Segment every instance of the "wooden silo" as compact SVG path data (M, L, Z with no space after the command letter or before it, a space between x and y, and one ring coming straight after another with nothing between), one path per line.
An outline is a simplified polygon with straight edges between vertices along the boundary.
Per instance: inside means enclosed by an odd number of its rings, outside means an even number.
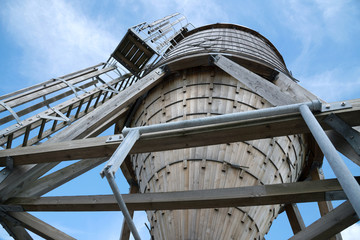
M273 106L262 96L250 89L241 82L216 66L211 66L212 55L221 54L228 57L269 81L273 80L278 71L290 76L281 55L269 41L257 32L241 26L230 24L214 24L195 29L185 34L184 38L172 49L167 52L165 58L157 65L167 65L173 73L165 78L143 98L132 119L131 127L165 123L266 108ZM308 146L302 134L241 142L230 142L225 144L132 155L132 162L138 181L141 193L225 188L295 182L302 171ZM152 227L151 232L155 239L262 239L269 229L273 220L277 217L281 205L268 205L259 207L239 207L211 209L160 211L147 211L148 217Z
M285 210L295 235L290 239L327 239L357 221L360 214L360 187L347 168L338 164L341 160L334 147L360 166L359 146L360 104L359 99L334 103L325 103L299 85L289 72L279 52L265 37L250 29L232 24L213 24L188 31L189 24L174 28L186 18L177 13L149 24L145 22L129 29L107 62L103 63L8 94L0 97L0 124L4 124L0 132L0 167L0 222L14 239L31 239L27 229L47 239L75 239L28 213L34 211L123 211L125 220L121 240L129 239L131 230L135 239L140 238L130 212L146 209L151 226L150 233L156 239L262 239L280 211ZM101 175L107 178L114 194L78 196L43 196L47 193L107 161ZM299 202L318 202L321 218L306 228L296 206ZM338 179L323 180L320 171L323 155L323 151L329 161ZM120 169L131 187L130 194L121 194L115 180L115 174ZM330 200L349 200L333 210ZM58 163L69 160L79 160L57 170ZM115 126L115 135L99 136L103 132ZM144 38L139 35L144 32L148 33ZM326 149L322 146L327 138Z

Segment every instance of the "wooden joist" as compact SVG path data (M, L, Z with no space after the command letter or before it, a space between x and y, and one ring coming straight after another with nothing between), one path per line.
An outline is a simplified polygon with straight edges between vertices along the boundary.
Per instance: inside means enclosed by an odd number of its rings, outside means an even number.
M286 94L281 91L279 87L270 82L256 74L243 67L229 59L219 54L215 56L214 64L235 78L242 83L251 90L264 98L274 106L286 105L295 103L295 101Z
M300 115L288 114L279 116L240 121L235 123L227 124L221 124L174 130L172 131L143 134L133 148L130 153L137 153L175 149L242 141L304 133L310 132ZM26 147L19 149L11 149L0 151L0 166L5 166L7 156L12 156L15 165L35 163L53 162L85 158L100 157L106 157L111 156L114 151L121 142L114 142L106 143L107 136L97 138L49 143L45 145ZM348 101L352 104L353 108L333 111L350 125L355 126L360 125L360 118L356 117L360 115L360 99ZM314 113L319 122L332 112L325 112L323 113ZM326 130L330 128L325 124L321 126Z
M289 239L291 240L314 239L328 239L355 223L360 219L356 214L350 203L347 201L342 204L303 230Z
M55 228L26 212L9 212L9 215L17 220L26 228L42 237L46 239L52 240L75 240L75 239L59 230Z
M286 204L285 206L285 210L289 220L291 226L294 234L301 231L301 230L305 229L305 224L298 208L296 204L294 203L290 204Z
M300 182L280 184L251 186L245 187L202 190L156 193L134 194L122 194L123 198L129 210L166 210L180 209L213 208L267 205L276 204L291 203L308 202L330 200L342 200L346 198L339 183L335 178L329 180ZM72 196L52 197L30 198L15 198L10 200L7 204L16 205L20 205L27 211L119 211L118 205L113 195L95 195L93 196Z

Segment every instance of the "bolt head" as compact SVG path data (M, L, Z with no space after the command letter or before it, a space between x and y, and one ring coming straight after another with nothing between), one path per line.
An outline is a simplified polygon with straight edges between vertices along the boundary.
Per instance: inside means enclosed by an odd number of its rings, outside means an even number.
M341 105L341 106L345 106L346 104L346 102L342 102Z
M330 108L330 104L326 104L325 108L326 107L328 110Z

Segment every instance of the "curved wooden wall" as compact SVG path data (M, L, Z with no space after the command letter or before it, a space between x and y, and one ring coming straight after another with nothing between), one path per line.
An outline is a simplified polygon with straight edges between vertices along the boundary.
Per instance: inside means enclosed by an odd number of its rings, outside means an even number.
M281 55L268 39L257 32L242 26L231 24L212 24L195 29L185 34L185 38L180 41L175 47L167 52L164 58L158 65L167 64L179 61L179 59L190 59L196 57L199 64L199 56L206 56L219 53L232 58L239 63L250 70L266 77L271 80L272 71L282 72L290 76L284 61ZM193 64L196 64L195 61L188 60Z
M132 155L132 161L139 183L141 192L156 192L224 188L277 183L293 182L297 180L304 162L306 147L302 136L288 136L269 139L265 139L169 151ZM256 109L270 107L269 103L259 96L247 89L237 80L215 67L198 67L181 71L168 77L160 84L151 90L135 113L132 126L148 125L216 115L240 111L248 111ZM272 222L278 213L279 205L268 206L231 208L164 211L147 211L148 217L151 224L151 232L155 239L262 239L270 227Z

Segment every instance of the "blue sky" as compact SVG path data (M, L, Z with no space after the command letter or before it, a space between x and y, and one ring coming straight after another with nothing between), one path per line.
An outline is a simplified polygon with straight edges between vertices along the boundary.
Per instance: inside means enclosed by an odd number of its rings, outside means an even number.
M283 56L288 68L304 87L328 102L360 98L360 1L317 0L313 1L263 1L257 0L247 1L183 0L169 1L161 0L119 1L105 0L100 1L90 0L56 0L1 0L0 5L0 95L90 66L107 60L129 27L145 21L150 22L175 12L183 13L191 23L197 27L207 24L222 22L227 22L246 26L259 32L271 41ZM79 239L118 239L122 220L121 213L34 213L40 218ZM100 168L96 168L83 176L50 193L50 195L101 194L110 193L110 189L105 180L99 177ZM292 233L285 215L281 214L266 239L287 239ZM317 219L319 214L314 214L313 204L300 204L307 225ZM355 225L344 234L344 239L348 240L360 235L360 225ZM142 234L147 234L143 223L146 218L141 212L135 219ZM325 177L333 177L332 173L325 163ZM6 232L0 228L0 239L9 239ZM359 169L349 163L354 174L360 175ZM121 191L126 192L127 186L123 185ZM118 181L124 182L119 176Z

